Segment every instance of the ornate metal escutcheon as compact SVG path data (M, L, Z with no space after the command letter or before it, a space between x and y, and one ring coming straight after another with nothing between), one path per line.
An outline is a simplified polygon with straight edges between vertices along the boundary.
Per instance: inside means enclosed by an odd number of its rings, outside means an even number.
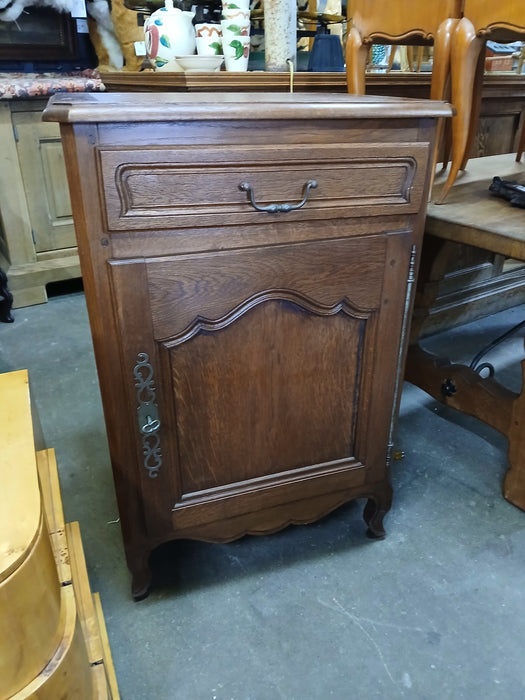
M135 379L136 394L138 403L137 412L138 424L142 439L144 465L150 478L156 478L162 465L162 459L159 430L161 425L156 402L156 392L154 382L154 373L153 368L149 361L149 355L145 353L138 353L136 364L133 371Z

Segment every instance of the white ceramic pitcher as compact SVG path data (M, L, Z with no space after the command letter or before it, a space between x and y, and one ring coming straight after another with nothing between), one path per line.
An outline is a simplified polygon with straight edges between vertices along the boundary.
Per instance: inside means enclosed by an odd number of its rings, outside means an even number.
M173 0L165 0L165 7L155 11L146 19L144 24L145 40L147 56L154 62L157 68L161 68L177 56L184 56L194 54L196 49L195 32L192 22L195 13L182 10L173 6Z

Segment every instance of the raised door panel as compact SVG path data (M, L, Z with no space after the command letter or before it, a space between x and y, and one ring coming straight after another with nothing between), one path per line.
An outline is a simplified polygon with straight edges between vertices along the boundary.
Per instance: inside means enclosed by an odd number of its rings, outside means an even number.
M37 112L13 113L13 122L16 128L18 154L24 185L36 252L41 253L74 247L76 243L69 192L65 169L63 152L58 125L41 122L41 114Z
M398 369L398 344L404 309L398 298L405 292L410 253L411 232L213 253L109 262L121 339L123 368L129 379L127 424L135 437L129 459L135 462L150 535L163 532L169 519L175 536L201 536L206 527L206 539L229 539L246 531L224 524L247 514L329 494L338 494L338 504L371 490L370 484L388 480L385 467ZM302 513L303 522L320 517L319 504ZM262 519L256 531L275 530L279 523Z

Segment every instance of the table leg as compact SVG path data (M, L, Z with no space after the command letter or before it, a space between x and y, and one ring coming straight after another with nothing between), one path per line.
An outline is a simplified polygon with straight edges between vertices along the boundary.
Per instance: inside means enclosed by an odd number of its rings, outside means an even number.
M507 501L525 511L525 359L522 363L522 388L519 394L509 390L492 378L483 378L467 365L455 363L426 351L418 344L424 322L439 293L439 284L448 268L453 249L446 240L427 235L424 244L417 284L416 298L405 370L405 379L420 388L439 402L476 418L490 425L506 437L509 445L508 453L509 467L504 479L503 494Z
M478 38L474 27L470 21L464 17L458 22L452 42L451 56L452 101L457 113L452 119L452 144L451 167L448 177L437 203L442 204L455 181L465 155L469 137L474 99L474 87L479 58L484 46L484 40Z
M508 456L510 467L505 476L503 488L503 495L510 502L525 511L525 360L521 362L522 374L522 387L520 393L513 402L508 434L509 447Z
M481 420L496 429L508 439L509 445L508 453L509 467L504 479L503 494L507 501L525 511L525 394L524 390L517 394L507 389L491 378L483 378L466 365L451 363L448 359L439 357L424 350L416 344L409 348L406 366L405 379L417 386L441 403ZM521 364L525 381L525 359Z

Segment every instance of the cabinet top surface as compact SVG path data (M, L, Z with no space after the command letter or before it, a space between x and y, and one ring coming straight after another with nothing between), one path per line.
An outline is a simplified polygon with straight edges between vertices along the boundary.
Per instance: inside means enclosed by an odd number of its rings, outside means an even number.
M310 93L211 93L127 93L55 95L51 99L43 114L44 121L72 122L130 122L220 120L322 119L403 118L444 117L452 115L452 106L444 102L392 97L320 93L314 95Z

